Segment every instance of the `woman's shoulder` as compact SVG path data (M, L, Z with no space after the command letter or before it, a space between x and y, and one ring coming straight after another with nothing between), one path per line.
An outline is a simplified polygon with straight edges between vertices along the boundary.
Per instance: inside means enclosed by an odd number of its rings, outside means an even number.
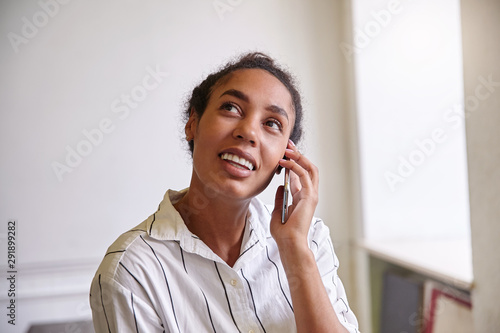
M131 229L123 233L110 245L106 251L97 271L97 273L107 276L114 276L117 267L122 259L127 253L131 245L143 236L147 234L146 225L146 221L143 221L142 223Z

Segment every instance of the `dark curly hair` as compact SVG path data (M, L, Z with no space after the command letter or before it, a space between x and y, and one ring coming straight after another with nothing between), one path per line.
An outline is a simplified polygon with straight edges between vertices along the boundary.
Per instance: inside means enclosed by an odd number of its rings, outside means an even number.
M245 69L261 69L265 70L277 78L288 90L291 96L295 113L295 123L290 138L294 143L298 143L302 135L302 115L303 113L300 94L296 87L294 77L287 71L277 65L273 59L265 54L257 52L243 54L234 61L229 62L218 71L207 76L206 79L193 89L191 96L185 105L184 116L186 124L192 110L196 111L200 120L206 108L212 92L214 91L217 84L228 75L235 71ZM194 144L192 140L188 143L192 155Z

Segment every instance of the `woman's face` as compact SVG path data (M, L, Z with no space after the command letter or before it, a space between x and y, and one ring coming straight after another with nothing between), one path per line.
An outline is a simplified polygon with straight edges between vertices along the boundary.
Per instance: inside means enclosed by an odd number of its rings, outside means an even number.
M295 122L295 114L290 93L278 79L266 71L259 69L245 69L235 71L219 81L215 86L201 119L193 112L186 126L186 134L194 139L192 188L202 192L206 195L219 195L238 200L248 199L262 192L270 182L278 166L278 161L282 158Z

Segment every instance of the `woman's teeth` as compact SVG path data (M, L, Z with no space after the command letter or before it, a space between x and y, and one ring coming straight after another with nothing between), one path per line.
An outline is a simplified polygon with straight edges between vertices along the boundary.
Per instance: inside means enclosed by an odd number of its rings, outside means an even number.
M231 163L237 167L244 169L242 166L250 170L253 170L254 168L253 164L245 159L229 153L225 153L221 155L221 159L234 162L235 163Z

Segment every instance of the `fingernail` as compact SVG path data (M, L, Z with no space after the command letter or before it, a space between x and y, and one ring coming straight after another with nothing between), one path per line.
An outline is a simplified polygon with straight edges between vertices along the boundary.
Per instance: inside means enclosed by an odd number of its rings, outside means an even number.
M296 147L295 146L294 142L290 139L289 138L289 142L292 146Z

